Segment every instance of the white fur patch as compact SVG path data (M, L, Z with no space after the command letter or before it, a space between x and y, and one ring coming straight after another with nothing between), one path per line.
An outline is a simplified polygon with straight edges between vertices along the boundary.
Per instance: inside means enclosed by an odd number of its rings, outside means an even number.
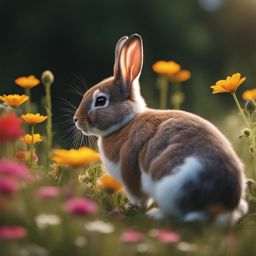
M101 160L103 164L112 177L114 177L116 179L120 182L122 182L121 174L120 169L120 163L118 162L116 163L109 160L105 154L103 148L102 142L102 138L100 137L99 136L98 142L98 146L100 153Z
M186 222L204 222L208 220L208 214L204 211L192 211L194 212L189 212L186 214L185 215L183 220Z
M124 190L125 194L127 197L130 203L131 203L137 206L141 206L143 202L143 200L142 199L135 196L131 193L130 192L126 186L124 186Z
M143 170L141 168L141 176L142 190L150 197L154 198L155 186L155 182L152 180L150 175Z
M93 94L93 98L90 108L89 112L90 111L92 111L96 109L103 108L107 107L109 104L109 96L105 93L102 92L98 89L94 91ZM106 99L106 103L102 106L95 106L95 104L97 97L101 97L99 96L104 96Z
M102 163L109 173L109 174L120 182L123 183L121 175L120 164L121 163L117 162L116 163L109 160L105 154L104 151L102 143L102 139L103 138L99 137L98 142L98 146ZM142 204L142 200L141 199L134 196L129 192L128 188L125 187L125 184L123 184L124 186L125 193L131 203L139 206Z
M203 169L202 163L199 160L199 159L193 156L188 156L184 161L184 163L176 167L172 170L169 171L173 174L164 177L158 181L153 181L148 173L142 172L142 186L144 191L149 195L153 197L158 204L160 208L165 214L169 215L173 215L178 217L182 217L179 209L176 204L177 199L181 196L184 191L181 190L185 183L191 180L196 181L198 177L198 175Z
M146 108L146 104L142 96L141 97L140 88L139 79L137 78L133 81L132 88L133 91L136 104L135 109L134 108L135 113L142 113Z

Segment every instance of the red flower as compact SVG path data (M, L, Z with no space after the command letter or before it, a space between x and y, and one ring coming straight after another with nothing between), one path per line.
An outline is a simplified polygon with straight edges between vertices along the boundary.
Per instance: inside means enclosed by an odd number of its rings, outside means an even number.
M21 127L21 123L22 123L21 119L16 116L15 114L11 113L12 114L7 114L1 117L0 118L0 143L3 143L9 140L14 140L20 138L23 134L22 128Z
M129 229L130 230L123 231L123 233L121 235L120 240L125 243L132 243L141 242L139 241L143 240L144 236L143 234L135 230Z
M88 199L80 198L76 198L74 199L69 199L65 204L65 209L70 213L77 215L88 215L96 213L98 210L98 205L94 202Z
M40 198L54 198L59 196L60 194L60 189L58 187L52 186L43 186L45 187L40 187L37 191L37 196Z
M0 194L8 195L12 195L16 193L19 189L19 185L16 179L9 177L4 177L6 178L1 178L0 181Z
M175 243L181 240L181 238L179 234L178 233L163 229L164 230L158 230L156 236L159 241L163 243Z
M12 227L6 226L0 226L0 239L6 240L17 239L22 239L26 237L27 235L27 231L23 227L17 226Z

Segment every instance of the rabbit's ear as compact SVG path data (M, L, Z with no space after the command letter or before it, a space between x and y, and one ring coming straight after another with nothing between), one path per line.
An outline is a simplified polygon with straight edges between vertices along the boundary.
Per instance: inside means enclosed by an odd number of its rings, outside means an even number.
M140 36L136 34L134 34L127 39L122 46L119 58L119 63L117 72L115 75L116 80L121 78L124 83L130 84L140 75L142 67L143 61L143 49L142 40Z
M114 72L114 76L116 76L118 72L119 62L120 53L123 45L128 38L127 36L123 36L122 39L121 37L117 43L115 50L115 57Z

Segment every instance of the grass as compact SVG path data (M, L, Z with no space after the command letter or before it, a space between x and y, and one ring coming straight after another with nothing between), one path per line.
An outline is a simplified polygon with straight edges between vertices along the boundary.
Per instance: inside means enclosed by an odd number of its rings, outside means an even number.
M256 235L256 194L253 182L251 189L246 191L250 208L249 213L234 226L221 229L212 223L202 224L186 224L176 223L172 218L159 221L153 220L146 217L147 206L139 209L129 205L128 200L122 192L103 189L97 185L97 181L104 172L101 162L96 162L78 169L54 164L47 165L48 159L43 143L36 153L40 162L32 164L30 170L33 180L28 182L19 181L19 190L8 194L0 189L0 245L1 255L9 256L16 255L26 256L31 255L35 256L60 255L93 255L110 256L120 255L124 256L133 255L193 255L197 256L242 255L256 255L255 239ZM249 145L247 138L238 139L238 133L233 127L243 128L242 119L237 115L230 114L219 126L224 131L228 131L227 135L231 140L239 155L245 163L247 174L250 178L253 174L253 165L252 156L249 152ZM78 214L67 210L66 202L74 198L87 198L97 203L98 211L90 214L85 212ZM12 143L3 144L0 150L3 158L14 160L15 152L22 147L16 141L16 145ZM2 233L1 227L23 227L23 235L12 237ZM50 197L40 196L39 191L46 186L57 189L59 193Z

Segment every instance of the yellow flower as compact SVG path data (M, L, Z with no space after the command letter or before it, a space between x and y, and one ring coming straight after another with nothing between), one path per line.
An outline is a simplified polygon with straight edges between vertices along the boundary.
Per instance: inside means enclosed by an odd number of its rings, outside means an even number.
M177 83L186 81L186 80L190 79L191 75L191 72L187 70L180 70L180 71L174 74L168 76L169 80L173 82L177 82Z
M95 151L85 147L80 147L82 148L69 150L59 149L53 150L53 155L52 160L57 163L63 165L67 165L73 167L81 167L79 166L87 165L100 159L99 155L100 154Z
M4 102L10 106L13 107L17 107L28 100L29 98L28 96L24 95L12 94L14 95L6 95L0 96L0 100Z
M47 116L44 116L37 113L37 114L28 113L26 114L21 116L21 117L24 121L30 125L35 125L44 121L47 119Z
M164 61L160 60L162 61L157 61L157 62L153 64L152 69L157 73L161 75L171 75L176 73L180 71L181 68L180 65L173 61Z
M243 92L242 97L244 100L254 99L252 100L256 101L256 89L250 89L252 90L247 90Z
M33 75L29 75L31 76L25 77L25 76L17 78L15 81L16 84L24 88L32 88L38 85L41 82Z
M34 144L42 141L42 138L40 134L33 134L33 141L32 139L32 135L28 134L26 134L26 135L22 137L22 140L27 144Z
M117 191L121 190L122 188L122 184L120 183L115 179L111 176L107 174L104 174L104 175L97 179L97 187L101 188L102 189Z
M211 86L211 87L213 90L212 94L219 93L233 93L236 91L240 84L242 84L246 79L246 77L241 78L241 74L240 73L236 73L231 76L229 76L225 79L227 80L220 80L216 82L216 84Z

